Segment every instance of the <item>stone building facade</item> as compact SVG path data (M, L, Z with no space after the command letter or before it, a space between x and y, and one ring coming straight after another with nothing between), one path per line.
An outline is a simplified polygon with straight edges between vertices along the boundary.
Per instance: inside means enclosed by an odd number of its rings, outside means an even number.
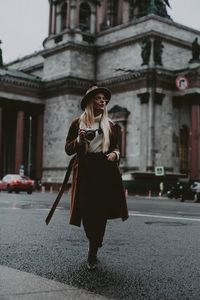
M113 95L108 108L111 117L120 124L122 131L122 142L121 147L122 157L120 166L124 176L132 181L138 178L149 180L149 189L155 178L155 167L163 167L165 174L162 180L167 181L183 176L193 179L200 179L200 67L198 38L200 38L200 32L176 23L166 14L166 9L161 11L150 5L144 12L134 3L138 1L119 0L115 2L108 0L95 1L91 0L51 0L49 14L49 33L43 43L44 49L0 68L0 175L17 172L22 164L26 173L47 185L58 186L62 181L66 167L70 158L65 156L64 149L65 139L70 122L81 113L80 100L92 81L111 89Z

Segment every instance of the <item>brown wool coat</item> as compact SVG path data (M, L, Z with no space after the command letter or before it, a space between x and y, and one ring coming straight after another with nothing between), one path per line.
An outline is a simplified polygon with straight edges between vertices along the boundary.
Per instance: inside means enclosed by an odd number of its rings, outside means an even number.
M80 226L82 217L82 211L81 213L80 202L84 201L82 193L78 193L78 188L81 184L83 180L80 175L80 169L81 164L79 163L82 155L84 155L85 151L85 146L78 143L77 140L79 128L79 119L75 119L70 126L68 134L66 139L65 150L68 155L76 154L73 164L72 171L72 179L71 202L71 211L70 224ZM115 209L114 208L112 214L112 210L107 218L109 219L116 218L121 218L124 222L128 217L128 212L124 188L122 181L121 176L117 162L111 162L113 167L113 172L115 179L116 177L114 186L115 190L115 195L118 195L113 203L114 203ZM119 147L118 144L121 137L121 133L119 125L110 122L111 130L110 138L110 142L109 153L115 150L119 151Z

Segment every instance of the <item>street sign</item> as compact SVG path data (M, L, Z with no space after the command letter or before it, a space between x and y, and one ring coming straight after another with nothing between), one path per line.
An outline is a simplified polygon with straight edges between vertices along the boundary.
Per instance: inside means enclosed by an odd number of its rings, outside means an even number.
M19 175L22 176L24 176L24 165L20 165L19 171Z
M162 166L158 166L156 167L155 168L155 175L158 176L164 176L164 167Z
M188 88L189 84L187 78L184 76L178 76L176 79L176 87L180 90L184 90Z

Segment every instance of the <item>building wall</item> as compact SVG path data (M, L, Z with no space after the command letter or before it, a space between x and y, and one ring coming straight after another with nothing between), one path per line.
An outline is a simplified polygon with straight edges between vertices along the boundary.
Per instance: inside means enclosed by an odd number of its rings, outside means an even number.
M45 62L44 73L47 79L51 79L57 76L71 75L77 78L86 78L90 80L95 79L95 58L97 58L96 64L96 80L100 82L112 82L115 78L122 77L129 71L131 73L136 71L147 70L147 66L142 66L141 47L142 37L148 34L154 38L155 34L162 34L164 46L162 56L163 66L159 67L171 71L184 69L189 67L189 61L191 58L191 43L197 32L175 24L170 21L164 21L156 17L155 18L138 21L128 25L120 25L103 33L99 33L96 40L96 45L99 46L96 57L85 45L85 49L71 49L67 52L59 52L54 55L48 56ZM149 167L153 172L153 166L164 166L168 172L175 173L179 173L179 129L183 124L187 123L188 127L191 127L190 109L184 105L180 108L175 108L173 104L174 91L160 87L156 89L165 95L161 104L153 104L153 125L151 122L152 114L151 110L152 94L148 103L142 104L138 96L141 91L145 92L149 90L147 83L140 85L139 83L126 91L126 87L117 93L116 84L110 87L113 92L112 98L108 108L112 108L115 104L125 108L130 112L127 122L126 143L126 158L123 166L130 171L147 172ZM49 120L45 117L44 155L44 167L58 167L66 163L66 157L63 151L63 147L65 134L63 127L67 129L73 117L78 116L81 96L66 95L64 96L58 96L53 99L46 101L46 110L45 115ZM64 172L49 172L51 175L55 173L58 177L51 180L59 180ZM44 175L44 180L48 179L48 174L45 170ZM71 102L75 103L74 109L70 109ZM153 64L151 53L150 66ZM53 115L55 111L58 111L58 116ZM56 131L51 129L56 126ZM53 160L56 152L56 159ZM52 166L52 159L54 163Z
M170 172L179 173L179 129L184 123L191 129L191 110L189 105L183 104L176 108L173 103L173 96L182 93L177 91L175 85L176 72L193 68L189 61L192 55L191 44L196 37L200 37L200 32L196 31L162 18L151 16L124 25L120 25L97 34L94 45L80 40L76 42L71 41L59 44L46 49L37 54L13 63L12 67L21 70L27 70L31 73L41 76L45 87L46 82L53 82L57 80L65 80L72 77L77 81L72 94L69 88L58 84L58 88L52 93L46 89L41 99L45 104L44 119L43 182L61 182L64 175L64 171L69 161L64 151L65 140L68 128L73 118L79 116L81 112L80 108L81 94L76 92L78 84L83 90L92 81L96 81L109 87L112 92L112 98L108 108L118 105L127 109L130 113L127 120L126 145L126 157L123 165L130 171L147 172L155 166L163 166ZM157 87L156 91L165 95L160 103L154 103L153 91L149 85L147 76L140 80L141 74L148 70L148 66L142 66L141 47L142 38L148 35L152 40L156 37L160 37L164 46L162 55L163 66L156 66L165 76L166 82L162 81ZM138 95L147 91L150 95L148 102L143 104ZM152 54L149 63L150 68L155 67Z
M80 98L74 95L64 95L49 99L46 101L44 117L44 139L43 166L44 170L43 175L43 181L48 182L61 182L63 178L66 168L70 159L65 153L64 149L67 132L73 118L78 117L81 112L79 106Z

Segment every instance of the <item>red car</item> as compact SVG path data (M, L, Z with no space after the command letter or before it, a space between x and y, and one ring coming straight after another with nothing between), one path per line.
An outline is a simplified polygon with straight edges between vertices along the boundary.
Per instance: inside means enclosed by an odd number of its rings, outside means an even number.
M9 175L5 175L0 182L0 191L2 190L6 190L9 192L7 193L12 193L14 190L17 194L18 193L21 191L25 191L29 194L32 194L34 187L34 180L32 180L28 177L23 175L13 174L7 174Z

